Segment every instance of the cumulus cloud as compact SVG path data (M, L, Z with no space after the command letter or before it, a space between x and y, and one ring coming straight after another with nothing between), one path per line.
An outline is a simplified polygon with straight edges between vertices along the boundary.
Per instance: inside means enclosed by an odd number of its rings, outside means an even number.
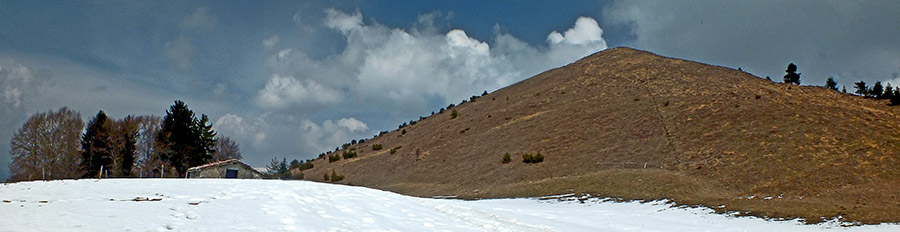
M579 17L576 21L574 27L567 30L562 34L556 31L551 32L548 36L547 40L552 44L567 43L565 44L579 45L597 43L603 46L606 46L605 41L602 37L603 31L595 19L588 17Z
M335 104L344 101L365 101L374 106L387 106L403 112L425 112L443 104L455 102L486 90L491 91L511 84L550 68L557 67L606 48L601 29L594 19L586 17L577 18L574 26L563 33L554 32L548 36L559 40L548 40L547 46L532 46L510 35L496 32L493 45L469 36L464 30L454 29L441 34L432 24L435 13L420 17L417 25L408 30L392 28L376 23L365 23L361 12L348 13L332 9L327 9L322 25L340 34L347 43L339 54L320 59L311 58L299 48L291 48L273 53L266 64L273 73L264 89L260 90L256 98L257 105L272 110L304 110L310 114L311 105Z
M322 85L311 79L300 80L290 76L282 76L276 73L267 83L264 89L260 90L256 101L259 106L269 109L276 108L283 108L287 106L304 107L316 107L339 102L343 96L338 91L327 86Z
M0 100L2 100L2 104L6 105L11 108L18 108L22 107L23 97L26 91L33 91L33 89L41 80L35 77L30 69L21 65L4 66L0 65L0 89L2 89L2 96L0 96Z
M219 118L214 124L215 127L219 134L232 136L243 141L251 141L250 145L259 146L266 138L266 133L262 130L261 126L265 124L264 117L260 117L254 122L245 122L244 117L229 113Z
M33 101L31 98L37 95L38 88L45 79L49 78L49 75L39 74L30 68L17 63L7 64L4 63L0 65L0 128L4 133L0 134L0 141L9 141L12 135L27 116L26 109L26 101ZM10 161L9 152L9 146L2 146L0 149L0 181L9 175L7 167Z
M829 76L834 77L840 85L852 86L853 82L861 80L871 82L891 79L900 67L900 43L895 42L900 35L900 1L785 1L765 0L751 3L732 1L617 1L604 10L604 21L631 29L634 39L632 46L653 51L664 55L690 59L742 69L760 76L782 77L787 63L796 63L802 73L802 84L822 85Z
M368 126L364 122L354 118L342 118L335 120L328 119L317 123L309 119L298 119L291 115L277 114L266 114L260 115L255 118L247 119L238 115L229 113L217 119L214 125L218 133L230 137L238 142L247 151L256 152L244 156L248 162L257 163L264 163L270 159L271 155L282 156L289 156L297 153L311 155L334 149L334 147L347 142L351 140L368 136Z
M362 15L359 11L352 14L347 13L333 9L328 9L324 11L326 12L325 26L339 31L345 33L349 32L349 31L363 27L362 19Z
M352 132L359 131L366 131L368 130L368 126L364 123L363 122L351 117L352 118L343 118L339 120L337 124L342 127L344 127L348 129Z

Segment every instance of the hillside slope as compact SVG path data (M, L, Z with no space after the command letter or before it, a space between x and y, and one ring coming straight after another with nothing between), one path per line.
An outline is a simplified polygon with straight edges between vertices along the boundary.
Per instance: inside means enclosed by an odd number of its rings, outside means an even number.
M867 223L900 221L900 180L900 122L899 110L882 102L845 94L819 87L775 83L737 70L666 57L628 48L611 48L563 67L550 70L452 109L459 113L454 119L449 111L430 116L417 123L353 146L359 157L329 163L326 158L313 161L315 168L303 171L307 179L323 181L323 174L333 171L346 177L341 183L366 186L419 196L450 195L468 198L523 197L575 192L630 199L671 199L682 204L702 204L723 211L733 211L768 217L800 217L812 222L835 217ZM534 164L522 163L522 154L538 152L545 156L545 162ZM504 164L500 160L505 152L512 155L512 162ZM372 150L372 144L383 144L384 150Z

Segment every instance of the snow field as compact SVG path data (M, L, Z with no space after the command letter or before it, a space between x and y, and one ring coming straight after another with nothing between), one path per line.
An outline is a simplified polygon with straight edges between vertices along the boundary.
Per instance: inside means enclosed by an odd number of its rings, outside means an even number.
M620 203L596 201L582 204L577 202L544 201L533 199L504 199L471 201L419 198L368 188L301 181L201 179L106 179L102 180L72 180L7 184L0 186L0 231L900 231L900 224L853 227L840 227L833 224L803 225L795 221L767 221L756 218L736 218L713 213L708 209L693 209L675 208L660 202L643 203L633 202Z

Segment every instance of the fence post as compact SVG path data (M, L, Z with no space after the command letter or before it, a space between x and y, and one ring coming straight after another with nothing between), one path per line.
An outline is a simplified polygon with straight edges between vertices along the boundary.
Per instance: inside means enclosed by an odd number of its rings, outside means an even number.
M101 168L98 174L98 179L102 179L103 169L103 165L101 165Z

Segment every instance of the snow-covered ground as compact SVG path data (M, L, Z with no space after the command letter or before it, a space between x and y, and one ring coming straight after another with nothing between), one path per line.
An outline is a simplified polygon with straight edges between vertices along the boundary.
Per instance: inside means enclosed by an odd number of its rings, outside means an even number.
M663 203L564 202L529 199L508 199L471 201L417 198L374 189L301 181L199 179L107 179L101 180L75 180L21 183L0 185L0 231L302 231L823 231L900 231L900 224L854 227L837 227L832 224L802 225L795 221L768 221L756 218L736 217L710 213L709 209L693 209L673 208Z

